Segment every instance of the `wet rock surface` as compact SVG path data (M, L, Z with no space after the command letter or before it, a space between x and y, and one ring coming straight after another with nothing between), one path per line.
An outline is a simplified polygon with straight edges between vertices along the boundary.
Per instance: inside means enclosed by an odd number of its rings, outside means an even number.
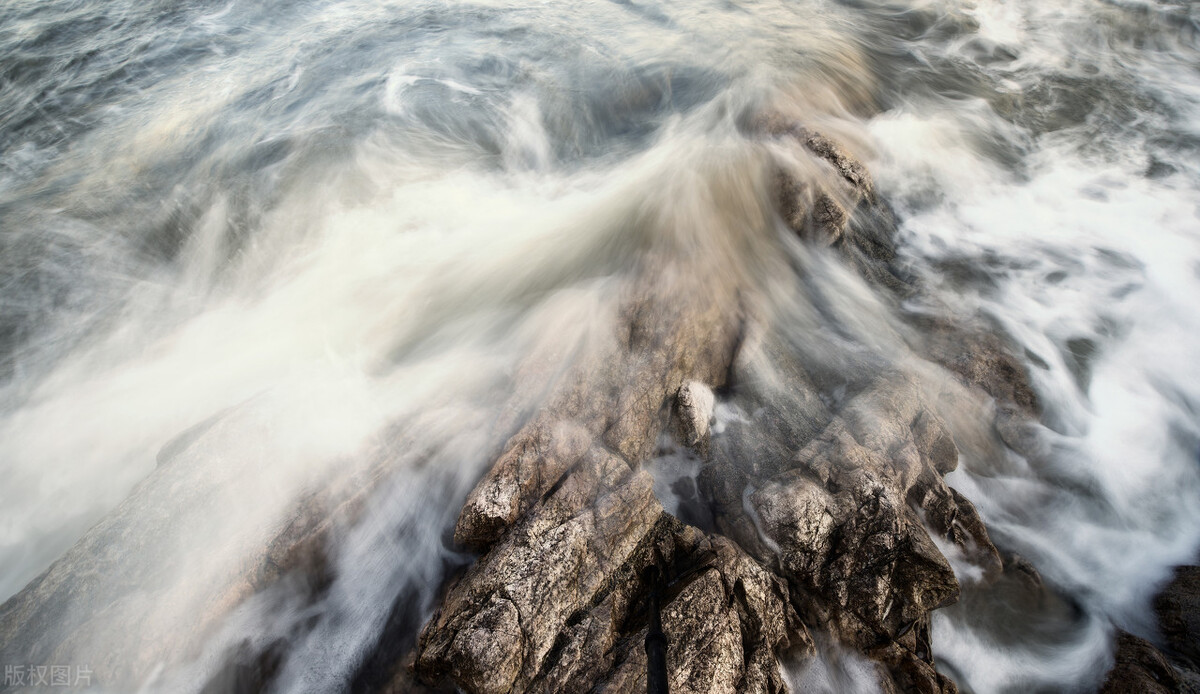
M1148 641L1124 632L1119 632L1116 641L1115 662L1100 690L1105 694L1168 694L1182 691L1182 683L1176 671L1162 654Z
M1169 582L1156 595L1154 603L1161 648L1145 639L1118 630L1114 638L1114 664L1106 677L1101 690L1105 694L1123 694L1128 692L1173 693L1192 694L1200 691L1200 586L1200 566L1177 566Z
M464 506L454 538L483 554L449 592L421 635L414 666L415 677L429 685L450 681L468 692L541 691L645 692L650 594L646 571L662 571L670 586L659 596L671 692L788 691L779 665L813 653L813 634L829 637L877 662L884 692L954 692L958 688L936 669L930 646L931 612L958 600L959 580L938 545L951 546L986 578L1000 575L1002 561L973 505L943 480L958 465L958 450L947 426L915 380L887 369L850 384L837 403L819 397L822 377L793 362L789 410L746 383L754 361L779 345L747 339L749 313L702 313L709 328L696 332L694 315L673 324L654 296L621 314L635 320L609 368L592 368L513 440ZM803 181L783 171L777 176L778 213L804 242L836 248L870 280L906 294L915 290L896 278L887 218L866 169L834 142L798 126L767 123L767 136L791 139L830 176ZM664 431L700 458L698 527L664 513L641 466ZM989 353L955 371L971 386L1032 414L1025 375L998 342ZM730 402L756 419L728 422L718 435L710 427L717 387ZM615 417L585 393L612 390L598 382L625 373Z

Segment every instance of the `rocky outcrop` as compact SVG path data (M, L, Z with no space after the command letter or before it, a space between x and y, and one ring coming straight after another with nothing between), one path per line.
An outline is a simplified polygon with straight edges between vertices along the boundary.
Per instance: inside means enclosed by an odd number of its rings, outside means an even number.
M916 295L924 302L936 302L892 263L896 259L894 214L877 194L869 171L841 145L777 114L759 119L752 128L775 141L808 151L822 166L818 169L825 175L807 176L781 164L776 171L775 204L784 222L799 238L813 245L832 247L865 278L898 297L910 298ZM976 388L995 400L1003 417L1038 418L1041 410L1027 373L1000 328L975 316L957 317L945 306L936 306L936 310L902 310L920 337L918 353L954 373L967 387Z
M1002 572L1002 562L975 507L943 480L958 464L958 447L936 406L903 367L876 358L850 375L819 373L772 331L753 273L725 256L657 239L648 241L638 263L611 281L619 287L594 337L568 360L533 352L515 368L513 397L496 407L491 464L465 498L447 543L478 556L443 585L439 603L414 642L396 637L394 650L370 654L372 684L357 689L391 691L460 689L471 693L647 690L647 641L665 637L667 679L672 692L786 692L780 663L812 654L815 634L874 660L884 692L953 692L956 685L936 669L931 648L931 612L959 599L959 581L942 548L977 568L985 581ZM810 171L778 166L774 200L759 202L808 244L829 249L894 298L919 291L892 268L894 225L864 166L833 141L793 123L767 118L755 132L772 146L789 148ZM103 547L130 543L118 536L134 505L155 507L155 497L193 473L169 461L69 555L0 611L0 645L47 658L85 632L88 609L122 600L150 563L122 569ZM383 458L309 494L281 526L264 527L245 562L219 575L199 606L198 630L285 574L302 574L319 593L330 578L324 554L333 526L352 523L388 469ZM948 322L923 353L1005 406L1009 417L1036 417L1036 401L1019 365L1002 343ZM688 524L665 512L645 464L668 434L691 452L700 468ZM57 641L32 633L39 625L64 622L55 601L71 601L68 591L90 586L82 563L98 556L98 570L124 571L132 578L109 594L99 590ZM112 682L137 681L155 659L178 655L179 643L129 648L149 658L123 679L114 669ZM748 416L713 425L718 399ZM946 355L962 344L981 346L966 360ZM769 362L777 379L757 378L760 361ZM278 663L269 651L251 662ZM255 670L265 686L272 668ZM130 635L140 613L129 611Z
M617 455L596 446L546 499L530 512L452 588L421 636L416 670L425 681L436 682L447 676L467 692L578 691L598 686L600 691L644 691L647 668L642 644L647 636L645 570L662 566L673 583L663 597L662 622L668 641L672 691L781 691L776 653L786 647L810 648L807 633L791 613L786 585L725 538L709 536L662 513L647 472L632 469Z
M794 455L789 468L763 481L747 474L731 460L706 468L702 480L715 505L717 527L751 548L757 558L790 582L795 607L807 624L816 625L841 642L888 664L905 691L940 691L950 686L934 669L927 644L929 612L956 600L959 588L953 571L931 537L931 531L953 545L988 573L999 572L1001 561L971 503L946 486L941 476L957 467L957 449L937 415L923 406L912 382L882 379L849 402L818 435ZM748 504L740 503L749 489Z
M1149 641L1120 630L1116 632L1114 639L1114 664L1107 674L1101 689L1102 694L1123 694L1135 692L1155 694L1200 693L1200 583L1200 566L1177 566L1172 578L1154 598L1154 609L1161 638L1162 651Z
M483 555L450 590L421 635L414 671L424 683L451 681L468 692L537 691L645 691L649 604L661 602L671 691L783 691L778 658L810 652L814 630L879 662L885 691L955 692L954 683L936 670L930 647L930 612L958 599L959 582L938 544L950 545L987 578L1001 573L1001 559L974 507L942 479L958 464L958 450L946 426L912 379L894 370L856 381L839 404L827 404L803 365L793 364L793 387L811 389L802 406L779 412L742 380L738 344L749 316L699 312L707 329L695 331L697 306L663 312L680 301L652 291L636 307L622 309L632 338L605 355L605 367L584 365L509 444L465 504L454 539ZM783 172L777 176L780 215L806 241L838 249L871 280L895 287L890 239L871 235L887 215L864 168L832 141L798 127L767 123L766 135L796 142L833 175L805 181ZM640 466L663 430L706 461L699 475L704 531L663 513ZM1024 404L1001 387L1024 393L1024 375L998 356L973 367L962 376L972 385ZM711 430L715 388L724 385L732 372L733 400L756 419L732 423L718 436ZM660 602L645 574L661 570L672 579Z
M613 612L621 610L622 596L610 588L618 571L636 575L633 555L650 537L662 510L654 495L649 474L634 470L621 458L599 447L587 452L585 460L513 528L507 539L481 558L448 594L440 610L422 635L418 668L430 679L448 673L458 685L472 692L503 692L526 689L542 674L544 662L570 619L587 616L594 606L601 609L585 628L594 630L594 622L606 617L611 627Z
M816 164L800 170L782 161L777 167L775 177L776 206L783 221L802 240L812 245L831 248L864 278L898 295L906 295L914 289L892 264L896 257L895 237L896 223L891 208L877 193L872 177L864 165L840 144L793 121L777 114L758 119L751 130L764 135L771 141L793 152L793 159Z
M922 402L911 381L882 379L835 414L821 433L796 453L783 471L763 480L716 453L701 475L720 535L707 534L662 513L647 474L601 444L594 445L548 495L534 506L453 586L422 635L415 670L427 683L449 678L468 692L596 690L644 690L647 584L640 578L649 567L667 567L677 582L663 601L663 626L670 645L668 660L672 691L781 691L776 661L783 650L803 652L811 648L809 629L816 629L882 663L896 691L954 691L953 684L935 670L929 645L929 612L957 599L958 580L930 534L935 533L991 572L1000 571L1000 558L971 504L944 484L942 476L957 465L957 452L945 426Z
M965 321L954 322L945 318L933 318L927 315L918 315L911 318L924 339L923 352L960 379L965 385L981 390L993 399L1006 416L1014 415L1020 418L1035 418L1041 414L1041 408L1025 370L997 327L978 323L973 324Z

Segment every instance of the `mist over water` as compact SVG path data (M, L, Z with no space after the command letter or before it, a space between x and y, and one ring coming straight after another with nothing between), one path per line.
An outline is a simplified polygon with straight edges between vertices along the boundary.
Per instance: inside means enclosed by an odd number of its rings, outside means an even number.
M995 325L1015 341L1044 409L1040 424L1004 434L1009 446L987 446L971 413L945 412L963 456L948 482L977 506L996 543L1027 558L1066 601L1015 617L1001 591L972 584L972 566L956 564L964 600L935 614L933 645L941 666L968 692L1093 689L1107 668L1113 628L1153 637L1149 600L1175 564L1195 563L1200 540L1200 9L1191 4L1086 1L624 2L22 2L0 5L0 600L15 594L81 541L102 568L88 585L109 608L65 607L55 622L74 636L45 660L117 667L130 652L146 658L149 691L197 691L220 675L231 650L278 651L273 691L343 691L362 684L364 662L411 647L445 577L473 559L447 542L462 501L513 429L543 400L557 376L608 338L626 284L647 254L684 259L707 272L745 275L791 350L837 374L876 360L937 379L938 368L915 357L903 316L942 312ZM788 156L745 134L746 121L771 108L841 141L867 164L898 218L900 262L934 297L896 308L828 253L800 245L769 212L770 164ZM285 577L257 594L229 587L303 500L360 480L373 480L360 512L331 529L331 584L308 586ZM864 682L861 664L831 648L788 674L795 687L852 692ZM651 464L671 476L695 475L694 462L668 453ZM143 648L133 633L146 621L177 639ZM754 416L720 403L719 424ZM756 387L777 387L767 363ZM384 631L409 635L381 648Z

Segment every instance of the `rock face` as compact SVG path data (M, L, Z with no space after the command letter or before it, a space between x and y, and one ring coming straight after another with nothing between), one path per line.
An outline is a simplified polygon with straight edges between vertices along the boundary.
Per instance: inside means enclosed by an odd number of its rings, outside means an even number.
M1100 690L1104 694L1130 694L1134 692L1155 694L1200 693L1200 566L1177 566L1171 579L1154 598L1154 608L1162 641L1162 651L1147 640L1118 630L1114 639L1114 662Z
M775 189L777 208L784 223L809 244L833 248L863 277L893 292L904 294L914 290L893 271L891 264L896 255L894 240L895 223L891 208L877 195L873 181L865 166L835 141L778 115L771 115L758 120L751 128L783 146L802 149L817 165L820 175L812 176L782 166L777 170Z
M506 540L481 558L447 596L444 607L423 634L418 668L432 676L447 671L460 686L476 692L503 692L526 689L543 672L543 664L570 617L585 616L595 606L605 603L611 612L620 597L605 590L615 574L632 561L635 552L652 531L662 510L653 493L651 477L643 471L635 471L617 456L599 446L586 454L585 460L511 530Z
M617 312L620 320L612 339L561 379L546 405L507 443L505 451L468 497L455 528L455 542L479 550L493 543L577 463L592 442L599 442L633 465L649 457L659 432L663 430L673 397L682 390L694 436L702 437L698 418L708 422L703 413L697 414L705 388L724 384L743 323L738 287L729 275L713 275L700 267L678 267L650 262L654 274L636 278ZM705 281L708 276L724 277L723 281Z
M602 445L594 445L552 490L521 517L451 589L420 639L415 672L429 684L448 678L467 692L546 691L644 691L647 586L641 578L648 567L664 567L675 582L662 602L672 691L784 691L777 660L786 649L794 656L811 650L810 629L817 629L879 661L889 674L886 685L900 691L955 691L954 684L934 669L929 643L929 612L958 598L956 575L930 536L931 529L991 570L1000 571L1000 559L972 505L945 485L942 476L957 465L957 452L943 424L920 400L911 382L882 380L849 402L777 475L758 478L716 452L701 476L720 535L707 534L662 512L648 475Z

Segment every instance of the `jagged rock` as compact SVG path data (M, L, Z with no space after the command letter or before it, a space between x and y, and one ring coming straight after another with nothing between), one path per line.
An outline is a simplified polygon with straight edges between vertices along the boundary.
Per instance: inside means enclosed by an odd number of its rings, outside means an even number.
M628 284L609 338L548 385L546 399L519 425L516 407L502 418L516 430L462 508L454 540L483 554L451 587L420 636L412 671L428 687L453 683L467 692L646 691L647 567L660 566L668 583L660 599L672 692L785 692L778 665L780 655L812 652L811 626L879 663L883 691L955 693L956 685L933 666L930 611L958 599L959 583L933 536L945 541L986 576L1001 574L1002 563L974 506L942 479L958 465L958 450L945 424L912 381L889 370L841 383L809 372L787 348L751 325L742 286L722 269L670 264L651 256ZM824 175L808 179L784 169L777 174L777 211L804 241L831 246L868 279L901 295L913 290L892 272L894 223L863 165L830 140L795 125L766 124L763 133L801 148ZM707 460L697 482L711 509L713 536L662 513L646 473L638 471L673 414L679 440ZM944 356L952 335L969 334L950 326L928 350L966 381L1030 417L1037 407L1024 374L1005 350L980 331L981 356L975 362ZM717 388L740 369L733 361L747 335L787 374L787 384L766 398L752 388L738 396L754 420L730 421L723 436L714 439L709 428Z
M1122 631L1117 633L1115 663L1100 690L1101 694L1172 694L1181 690L1181 680L1165 657L1147 641Z
M834 142L797 124L776 121L766 124L766 133L776 138L786 138L799 144L817 160L831 166L831 175L822 181L812 182L802 179L786 169L780 169L776 175L777 205L783 219L801 238L826 246L838 245L846 241L851 212L861 204L870 205L876 202L873 182L865 167Z
M813 652L812 640L804 626L798 622L789 605L786 584L761 567L732 542L718 536L701 536L697 544L681 553L685 566L690 560L693 565L678 577L662 613L663 629L669 644L667 654L668 682L671 692L782 692L787 690L779 674L778 653L785 650L794 658ZM597 686L597 692L641 692L646 690L647 661L642 645L647 633L644 625L625 641L625 649L614 670ZM697 556L705 560L696 566Z
M524 512L538 495L556 481L583 456L591 442L591 435L586 429L570 421L541 419L526 427L510 441L508 450L493 466L485 480L475 487L461 513L455 532L455 541L469 547L485 546L493 541Z
M429 683L447 676L467 692L580 690L602 681L602 691L633 691L645 688L646 665L641 645L645 638L644 605L634 605L646 592L638 577L649 564L663 562L677 578L676 592L663 607L662 623L669 640L668 663L673 691L782 691L776 652L788 646L802 651L812 643L791 611L786 586L727 539L707 536L661 513L645 472L632 472L613 455L597 450L544 501L525 517L455 585L421 636L416 671Z
M1165 644L1171 654L1194 670L1200 670L1200 566L1180 566L1175 568L1173 578L1155 598L1154 607Z
M829 606L830 629L844 643L862 648L894 637L929 611L953 601L959 592L953 571L921 527L918 519L879 477L862 469L853 473L854 480L835 494L814 489L816 483L794 472L754 494L752 500L769 538L780 547L780 564L785 576L804 586ZM791 503L796 496L804 500L798 505Z
M591 605L609 579L629 558L662 513L647 472L631 471L625 461L601 448L593 448L575 471L515 527L511 536L482 557L446 597L443 607L422 633L417 668L430 681L448 673L461 688L473 692L503 692L525 689L541 671L542 663L571 616Z
M927 614L917 622L910 630L894 641L878 648L868 650L866 654L886 667L886 674L881 679L882 689L898 692L916 692L936 694L957 694L958 688L952 680L935 669L930 640L930 620Z
M726 461L716 460L700 479L713 504L716 525L791 582L793 603L808 624L819 624L839 641L885 663L903 691L951 691L954 685L934 671L929 648L900 642L924 628L927 637L929 612L956 599L959 591L954 572L929 535L931 529L961 550L987 574L998 574L1002 562L972 504L945 484L941 476L957 467L957 450L941 419L924 405L913 381L882 377L843 406L820 433L810 440L791 460L792 467L762 482ZM744 513L744 491L751 483L758 488L748 497L753 516Z
M912 288L895 274L891 265L896 256L894 241L895 221L892 211L876 193L873 181L866 167L838 143L778 114L759 118L752 127L753 131L767 136L780 143L791 143L824 170L824 175L815 177L805 175L781 163L775 174L775 204L781 218L802 240L815 245L835 248L865 278L900 295L907 294Z
M833 175L812 183L783 168L776 173L776 206L785 223L805 241L839 249L861 275L903 297L917 289L898 277L890 265L895 258L893 214L876 194L873 182L865 166L837 143L777 114L760 119L755 129L774 138L795 141L817 159L830 165ZM978 326L923 314L909 315L925 339L922 351L973 387L981 388L1004 408L1016 409L1024 417L1037 417L1041 411L1027 373L994 325Z

